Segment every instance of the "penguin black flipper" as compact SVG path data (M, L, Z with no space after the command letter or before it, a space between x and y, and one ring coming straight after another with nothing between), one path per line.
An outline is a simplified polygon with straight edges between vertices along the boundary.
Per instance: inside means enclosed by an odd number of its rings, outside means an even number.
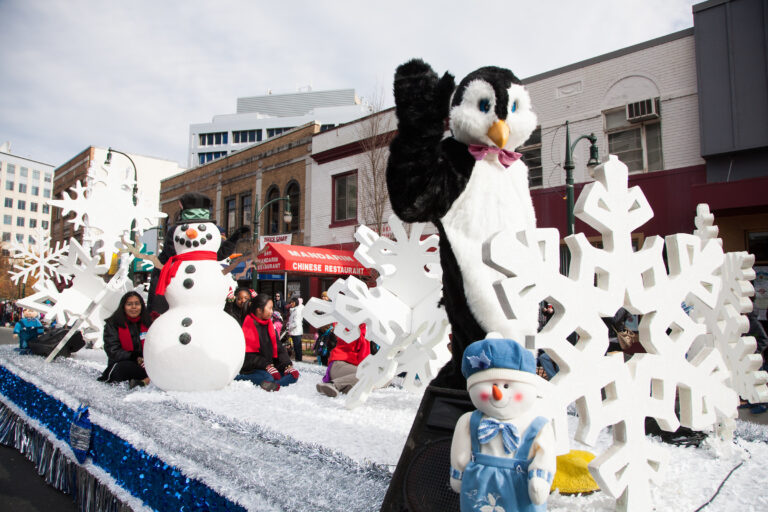
M443 139L450 108L450 98L455 85L453 76L446 72L440 80L429 65L418 59L414 59L398 67L395 76L394 87L398 132L391 144L387 170L387 182L392 209L405 222L433 222L445 215L454 201L463 192L476 160L468 153L466 145L451 138Z

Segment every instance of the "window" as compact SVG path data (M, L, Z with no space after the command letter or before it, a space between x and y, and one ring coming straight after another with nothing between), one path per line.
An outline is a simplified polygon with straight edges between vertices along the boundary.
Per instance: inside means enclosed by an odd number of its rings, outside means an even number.
M199 134L199 146L208 146L226 144L228 143L228 132L216 132L218 133Z
M4 215L3 219L4 219L3 221L5 225L11 225L12 223L12 216L10 215Z
M749 253L754 255L756 263L768 263L768 231L763 230L761 231L751 231L747 232L747 250Z
M250 195L245 195L241 197L241 226L250 226L252 222L252 203Z
M38 180L39 182L40 176L40 171L38 170L33 170L33 174L32 176L34 180Z
M226 220L226 224L225 228L229 236L236 228L236 202L235 198L230 198L225 200Z
M299 232L300 206L300 188L297 182L293 182L286 188L286 194L290 199L290 204L292 216L292 219L290 224L286 226L286 232Z
M51 190L49 189L44 189L43 194L44 197L46 198L50 198L51 196Z
M206 152L198 154L199 160L199 164L202 165L208 162L227 156L227 151L222 151L220 152Z
M49 221L45 220L41 221L41 227L44 229L48 229L49 225Z
M18 191L21 193L26 193L27 191L27 185L24 183L19 183L18 187Z
M13 204L13 202L12 198L5 198L4 201L4 206L8 208L12 208Z
M40 187L32 185L34 186L31 186L31 194L35 196L39 196L39 188Z
M6 181L6 190L11 191L15 190L14 189L15 183L12 181Z
M23 234L17 233L15 236L17 242L19 243L23 243Z
M38 203L34 202L30 202L30 211L33 212L37 212L38 210Z
M266 223L264 232L268 235L278 233L279 225L278 219L280 210L280 204L283 201L276 201L269 205L266 212ZM278 198L279 194L277 187L273 186L268 191L265 203Z
M18 200L17 203L17 208L20 210L26 210L26 201L24 200Z
M20 167L20 174L19 172L20 177L28 177L28 168L24 167Z
M52 173L47 171L46 171L44 175L44 182L49 183L53 182L52 181Z
M541 127L539 126L534 131L529 138L517 151L521 153L523 162L527 165L529 172L529 188L543 186L543 181L541 157Z
M25 225L25 217L20 217L22 216L18 217L17 216L17 220L16 225L19 227L24 227Z
M29 222L29 227L32 228L36 228L37 226L37 219L31 218Z
M6 174L8 177L15 176L15 165L13 164L7 164L7 167Z
M267 138L270 138L281 134L286 131L290 130L294 127L283 127L281 128L271 128L267 129Z
M10 242L11 238L11 233L9 232L3 232L2 235L2 242Z
M338 222L352 220L356 220L357 216L357 171L333 177L333 221Z
M322 124L320 128L320 132L328 131L328 130L332 129L337 125L331 124Z
M262 140L262 129L256 130L233 131L233 143L250 143L257 142Z
M622 108L610 111L604 112L605 128L608 137L609 153L615 155L628 166L629 171L646 171L661 170L663 166L660 122L657 118L639 123L630 123L626 116L626 108Z
M45 214L49 214L50 212L50 206L47 204L43 204L42 207L42 213Z

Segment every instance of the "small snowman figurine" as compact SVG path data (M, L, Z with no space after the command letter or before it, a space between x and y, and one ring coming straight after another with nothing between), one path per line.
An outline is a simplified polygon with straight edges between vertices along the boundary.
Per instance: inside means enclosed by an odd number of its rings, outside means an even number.
M477 409L460 417L455 428L451 449L451 488L460 494L461 512L477 510L499 512L544 511L556 465L554 433L548 419L536 414L537 388L541 380L536 374L536 364L533 355L512 339L485 339L471 344L465 350L462 361L462 372L466 379L470 398Z
M221 243L221 236L216 224L207 217L186 221L175 228L173 238L176 254L169 259L161 270L156 293L167 298L169 309L155 320L148 331L144 348L144 358L147 374L155 385L166 391L208 391L221 389L232 381L242 366L245 353L245 339L240 325L223 309L231 284L230 277L223 275L221 266L217 260L217 251Z

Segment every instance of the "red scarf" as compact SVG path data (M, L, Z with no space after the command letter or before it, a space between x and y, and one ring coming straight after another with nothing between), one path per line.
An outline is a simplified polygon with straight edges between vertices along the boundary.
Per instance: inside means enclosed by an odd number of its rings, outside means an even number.
M171 256L161 269L159 278L156 289L156 295L164 295L167 287L175 276L182 262L189 261L217 261L216 256L216 252L212 251L191 251L186 253Z
M125 351L132 352L135 350L132 337L129 328L129 327L127 322L124 326L118 327L119 340L122 347ZM140 322L140 317L135 318L137 319L126 318L128 323L138 324L140 335L140 342L143 350L144 339L141 335L141 333L147 332L148 328L144 324Z
M244 323L243 324L243 328L246 344L246 353L256 353L260 352L260 342L257 328L254 322L262 325L266 325L272 345L272 357L276 358L278 353L277 346L277 342L274 325L271 319L267 320L258 319L254 314L249 314ZM249 319L254 321L249 321Z

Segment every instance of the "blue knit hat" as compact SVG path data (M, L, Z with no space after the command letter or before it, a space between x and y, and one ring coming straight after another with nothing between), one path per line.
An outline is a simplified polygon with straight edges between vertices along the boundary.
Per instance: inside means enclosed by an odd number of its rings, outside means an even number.
M541 378L536 375L536 362L534 356L520 344L511 339L484 339L471 344L465 349L462 361L462 373L467 380L467 388L478 382L490 380L511 380L528 382L534 384L538 384Z

